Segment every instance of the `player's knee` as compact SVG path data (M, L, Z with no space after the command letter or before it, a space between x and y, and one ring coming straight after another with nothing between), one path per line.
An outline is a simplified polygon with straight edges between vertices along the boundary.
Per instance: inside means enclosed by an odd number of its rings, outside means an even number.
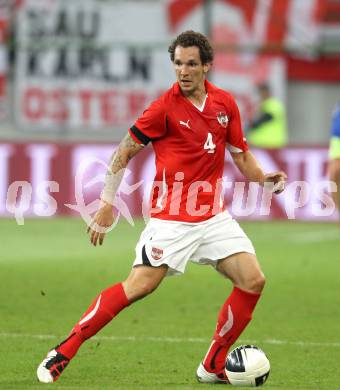
M150 294L156 289L156 285L147 281L148 282L143 282L139 284L137 288L138 294L140 297L141 298L145 297Z
M251 291L259 293L263 291L266 281L265 277L262 272L261 274L257 275L253 280L252 287Z
M155 290L157 286L149 281L148 280L144 281L132 282L128 280L124 282L123 283L124 289L128 299L130 303L131 303L138 300L143 298L150 294Z
M265 277L262 272L255 275L251 278L250 278L246 281L245 282L243 288L248 291L255 293L261 293L265 285L266 281Z
M141 266L133 269L127 279L123 283L123 287L127 297L130 303L143 298L150 294L156 289L163 279L167 272L167 266L153 267L147 267Z

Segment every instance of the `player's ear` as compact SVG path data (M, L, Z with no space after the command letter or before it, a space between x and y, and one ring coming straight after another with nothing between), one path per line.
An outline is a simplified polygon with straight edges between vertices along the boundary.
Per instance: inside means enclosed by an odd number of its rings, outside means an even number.
M212 65L211 63L207 63L203 65L203 71L204 73L208 73Z

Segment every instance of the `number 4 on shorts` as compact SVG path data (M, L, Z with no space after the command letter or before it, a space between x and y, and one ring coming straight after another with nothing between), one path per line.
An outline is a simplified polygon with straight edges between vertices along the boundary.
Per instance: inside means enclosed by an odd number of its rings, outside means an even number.
M209 151L207 152L209 153L214 153L216 148L216 146L213 142L212 134L209 131L207 137L205 144L204 145L204 149Z

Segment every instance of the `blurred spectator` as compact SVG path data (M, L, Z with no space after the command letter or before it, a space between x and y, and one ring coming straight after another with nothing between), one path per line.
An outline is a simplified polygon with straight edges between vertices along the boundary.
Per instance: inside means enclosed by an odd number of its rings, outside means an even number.
M340 100L335 108L332 121L331 130L331 134L329 154L329 176L331 181L334 181L337 185L337 192L333 192L332 194L335 204L340 212Z
M248 133L247 139L252 146L267 148L280 148L287 145L287 140L286 115L284 105L276 98L272 96L269 85L265 83L258 85L257 90L261 100L259 107L258 113L252 122L250 123Z

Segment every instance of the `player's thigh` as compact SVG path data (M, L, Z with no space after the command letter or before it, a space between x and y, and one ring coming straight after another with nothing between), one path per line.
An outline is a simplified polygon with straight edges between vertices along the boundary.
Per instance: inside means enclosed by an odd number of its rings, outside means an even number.
M252 292L261 292L264 286L265 282L265 278L258 261L255 255L250 253L244 252L239 252L241 253L236 253L224 259L219 260L216 267L217 270L232 281L234 285L244 290Z
M123 288L130 303L134 301L142 298L154 291L159 285L167 273L168 269L167 265L161 265L157 267L147 266L142 265L133 267L127 279L123 283Z

